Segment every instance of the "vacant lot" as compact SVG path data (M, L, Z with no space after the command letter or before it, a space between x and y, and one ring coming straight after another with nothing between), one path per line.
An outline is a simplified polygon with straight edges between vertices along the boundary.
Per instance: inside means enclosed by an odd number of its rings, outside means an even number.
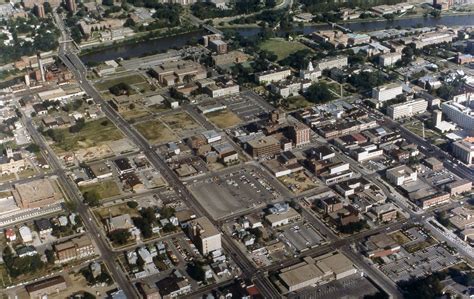
M94 213L98 219L99 220L103 220L109 218L110 216L114 217L119 215L128 214L132 217L139 216L138 210L128 207L126 203L122 203L117 205L107 207L103 207L94 209Z
M312 179L305 174L303 170L292 174L280 177L279 180L289 189L295 194L299 194L317 187L317 184L312 181Z
M95 82L95 86L98 90L103 91L107 90L111 87L117 84L121 83L125 83L129 85L141 84L138 86L143 88L142 84L146 83L146 81L141 75L137 74L131 74L125 76L101 80L96 83Z
M83 194L87 192L97 192L98 195L100 199L104 199L119 195L120 195L120 191L115 181L111 180L107 180L109 181L105 181L98 183L85 186L81 186L79 189Z
M178 112L180 113L171 114L163 116L161 119L172 131L179 135L190 131L195 130L201 127L188 113L184 112Z
M120 113L124 118L125 120L130 121L136 121L141 118L146 116L150 115L150 112L144 109L135 108L135 109L127 111L122 112Z
M65 151L76 150L82 148L86 148L106 143L106 142L118 140L124 138L122 134L110 121L105 118L94 120L95 121L86 122L84 127L78 133L71 133L68 128L66 129L55 129L54 131L61 136L59 141L54 145L58 148Z
M169 129L159 120L149 120L151 121L142 122L135 125L136 129L150 142L155 144L159 144L172 141L176 139L176 135Z
M229 110L222 110L224 111L219 111L206 114L206 116L208 120L215 124L218 127L222 129L233 127L241 123L242 121L236 114Z
M314 105L314 104L305 99L303 96L299 95L297 96L290 97L288 98L283 100L283 106L284 106L286 110L290 111L308 107Z
M278 56L278 60L281 60L287 57L291 54L304 49L311 49L299 42L295 41L289 41L279 38L272 38L267 40L259 45L260 49L269 51L274 53Z

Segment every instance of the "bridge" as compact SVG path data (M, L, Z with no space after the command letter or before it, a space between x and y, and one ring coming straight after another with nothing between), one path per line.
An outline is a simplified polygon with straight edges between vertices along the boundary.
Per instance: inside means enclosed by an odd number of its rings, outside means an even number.
M352 30L336 23L330 23L332 22L328 23L334 28L338 29L344 32L345 33L352 33Z

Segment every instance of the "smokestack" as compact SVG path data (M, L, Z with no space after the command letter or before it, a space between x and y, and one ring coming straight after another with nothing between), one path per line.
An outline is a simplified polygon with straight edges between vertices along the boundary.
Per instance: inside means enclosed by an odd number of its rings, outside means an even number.
M41 58L41 54L39 53L37 54L38 66L41 74L41 78L42 82L43 82L47 81L45 79L45 75L44 68Z
M30 80L29 73L26 73L24 78L26 86L28 86L29 88L30 84Z

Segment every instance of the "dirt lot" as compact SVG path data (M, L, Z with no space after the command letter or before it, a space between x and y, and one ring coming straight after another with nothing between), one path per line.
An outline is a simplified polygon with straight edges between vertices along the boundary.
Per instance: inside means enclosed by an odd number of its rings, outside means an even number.
M231 111L227 110L223 111L220 111L206 114L207 119L216 125L216 126L222 129L233 127L241 123L242 121L236 114Z
M142 122L135 125L136 129L150 142L154 144L160 144L172 141L177 139L177 136L160 121L158 120L152 120L148 121Z

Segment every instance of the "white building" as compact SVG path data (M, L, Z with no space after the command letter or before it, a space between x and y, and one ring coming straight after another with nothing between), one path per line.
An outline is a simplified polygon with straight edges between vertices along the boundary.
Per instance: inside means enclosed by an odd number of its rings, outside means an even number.
M454 156L464 163L470 165L474 164L474 137L470 137L472 138L467 138L463 140L453 143L452 152Z
M28 243L32 242L32 234L30 228L26 226L21 226L23 227L20 227L19 231L21 238L23 241L23 243Z
M202 132L203 137L205 138L208 144L218 141L219 141L223 138L222 137L219 133L214 130L210 130Z
M280 68L282 69L275 70L271 70L263 72L257 73L255 76L257 82L261 84L267 84L273 82L278 82L284 80L291 75L291 70L288 68Z
M405 165L400 165L402 166L395 167L390 169L386 171L386 176L388 181L393 184L397 186L400 186L406 183L416 181L417 179L417 171L413 170L407 166Z
M472 108L471 110L471 106L470 95L468 101L464 101L465 98L460 98L450 101L442 103L441 106L442 112L452 121L461 127L470 130L474 130L474 112Z
M427 110L428 104L426 100L422 99L414 99L409 101L402 103L392 105L387 108L387 112L388 116L395 120L400 118L409 117L421 113L425 112Z
M389 84L373 88L372 93L372 97L378 101L379 102L384 102L389 100L394 99L399 95L403 94L403 88L401 84L397 83L391 83Z
M318 61L316 65L319 70L331 69L335 67L338 68L342 68L348 65L348 60L347 56L338 56L334 57L331 57L325 58L319 61Z
M380 65L385 66L390 66L394 64L398 61L401 60L402 56L401 53L393 52L395 53L389 53L380 55L379 57L379 61Z
M313 81L313 82L318 80L319 77L321 77L322 73L320 69L319 68L315 68L314 69L313 64L310 60L306 69L301 69L299 74L299 78Z
M222 248L221 241L221 235L220 233L209 220L209 219L205 217L201 217L190 221L188 227L188 233L190 237L196 244L200 251L202 255L206 255L216 250L220 250Z
M358 162L360 162L372 159L381 156L383 153L383 149L379 149L376 144L373 144L366 146L355 150L353 155Z

